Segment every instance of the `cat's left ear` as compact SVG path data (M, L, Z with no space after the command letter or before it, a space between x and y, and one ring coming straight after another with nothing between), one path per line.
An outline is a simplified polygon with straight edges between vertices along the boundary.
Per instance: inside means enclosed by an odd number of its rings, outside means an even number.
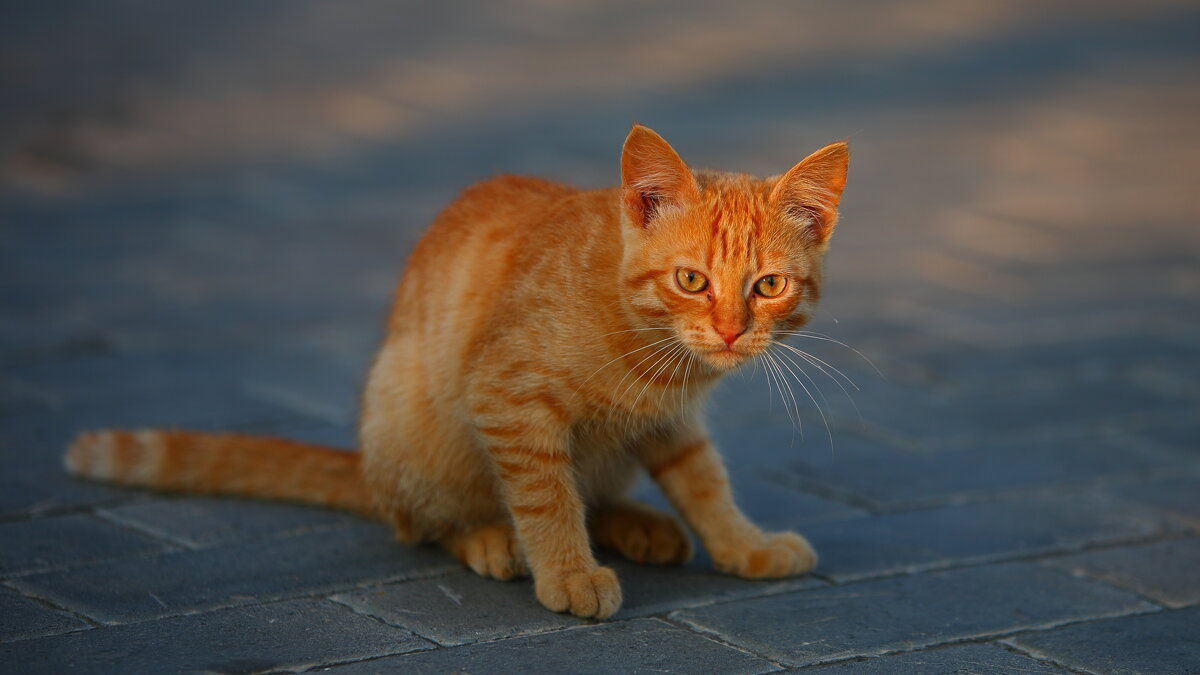
M837 209L846 181L849 155L847 142L839 142L827 146L815 152L796 165L781 177L772 189L769 199L772 206L781 210L785 217L801 222L812 239L819 244L825 244L833 232L837 219Z
M646 227L664 207L685 205L699 198L699 189L694 175L675 151L662 137L647 127L635 123L624 144L621 161L622 189L622 201L626 212L635 226Z

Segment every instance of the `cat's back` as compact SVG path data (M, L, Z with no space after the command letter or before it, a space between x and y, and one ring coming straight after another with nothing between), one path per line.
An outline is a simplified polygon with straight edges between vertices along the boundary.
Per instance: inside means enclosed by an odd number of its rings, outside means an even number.
M603 205L588 192L575 187L535 177L500 175L469 186L440 213L414 248L407 264L393 311L393 319L425 321L433 318L422 311L433 296L459 311L450 312L455 315L485 301L500 288L520 285L521 278L528 274L531 260L561 247L563 241L572 236L571 228L584 228L585 213L603 210Z
M501 228L509 232L528 230L542 220L542 214L563 200L583 192L577 188L541 178L504 174L476 183L466 188L437 218L424 238L431 246L438 244L442 237L453 237L455 233L479 233L480 229Z

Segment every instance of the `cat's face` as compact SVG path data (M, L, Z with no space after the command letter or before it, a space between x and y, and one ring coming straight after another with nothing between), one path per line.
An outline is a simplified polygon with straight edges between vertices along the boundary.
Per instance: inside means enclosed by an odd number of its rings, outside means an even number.
M708 173L693 175L663 140L644 127L635 127L626 143L623 168L626 219L623 282L628 311L641 327L664 330L662 337L672 335L696 358L719 372L733 369L765 351L779 333L798 329L812 316L819 294L823 258L836 218L836 205L845 181L846 145L838 143L812 155L782 176L760 181L745 175Z

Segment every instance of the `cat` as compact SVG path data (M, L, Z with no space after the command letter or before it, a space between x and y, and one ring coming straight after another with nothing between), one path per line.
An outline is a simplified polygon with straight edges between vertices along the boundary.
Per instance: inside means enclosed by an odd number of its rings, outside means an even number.
M812 154L780 176L759 180L744 174L692 171L665 140L646 126L633 125L622 148L619 187L588 191L536 178L500 176L469 187L439 215L412 252L397 290L384 341L366 381L360 424L360 454L278 439L164 430L83 432L72 442L64 461L71 474L166 490L294 500L347 509L389 522L403 543L437 542L479 575L501 580L532 574L536 598L548 609L587 618L608 618L623 600L616 574L594 558L591 543L645 564L681 564L693 555L691 537L678 518L623 497L640 470L648 471L724 572L748 578L774 578L807 573L818 558L806 539L793 532L764 533L734 505L726 470L705 429L700 408L712 386L723 376L764 352L777 332L797 329L808 321L818 301L823 263L846 179L849 147L837 142Z

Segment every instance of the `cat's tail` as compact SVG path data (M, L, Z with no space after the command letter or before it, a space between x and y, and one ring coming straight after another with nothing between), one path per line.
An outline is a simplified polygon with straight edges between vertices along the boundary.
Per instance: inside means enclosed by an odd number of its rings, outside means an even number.
M248 436L239 434L164 430L99 430L82 433L72 442L64 459L67 470L74 475L121 484L188 493L219 494L302 502L347 510L371 517L376 515L359 473L360 457L358 453L276 438Z

